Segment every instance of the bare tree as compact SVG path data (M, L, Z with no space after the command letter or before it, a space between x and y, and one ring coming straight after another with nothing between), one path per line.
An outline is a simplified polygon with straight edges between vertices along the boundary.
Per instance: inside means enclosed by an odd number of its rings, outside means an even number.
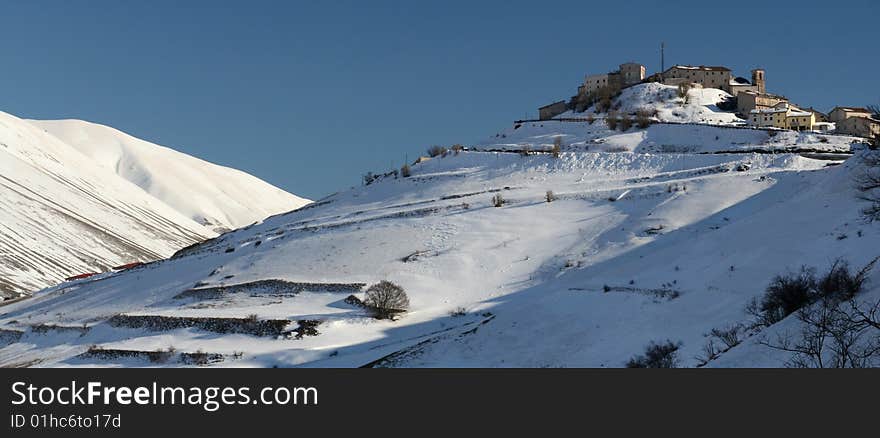
M854 177L857 189L861 192L859 198L871 204L862 210L862 215L867 221L872 222L880 219L880 151L864 151L861 156L862 171Z
M438 156L445 155L448 151L446 147L441 146L437 145L436 145L429 147L427 150L428 155L433 158Z
M650 126L653 116L656 115L656 109L653 110L645 108L637 110L636 116L636 120L637 126L641 129L645 129Z
M687 104L688 100L689 92L692 86L689 82L683 82L678 85L678 97L683 99L683 103Z
M553 146L550 151L554 158L559 158L561 152L562 142L562 138L561 136L557 136L555 137L554 138L554 142Z
M391 319L397 314L406 311L409 307L409 301L407 295L402 287L387 280L384 280L371 286L367 289L364 304L373 311L376 318L381 319Z
M505 201L501 193L496 193L492 198L492 205L495 207L502 207L505 202Z
M634 357L629 360L626 365L627 368L676 368L678 364L677 352L681 346L680 342L676 343L669 340L662 343L651 342L646 348L645 353Z
M618 116L616 111L609 111L605 119L608 129L612 130L616 130L619 122Z
M764 345L774 349L794 353L787 366L799 368L862 368L876 365L880 348L880 336L875 328L861 320L853 310L858 308L857 304L848 308L831 299L822 299L817 303L799 310L796 317L801 323L800 333L794 337L788 333L778 335L775 342L759 341Z
M855 298L867 280L867 276L880 259L878 256L856 273L851 273L846 263L839 260L834 263L828 273L816 282L815 301L799 309L796 315L800 325L800 333L794 336L789 333L779 334L775 341L762 340L758 342L773 349L794 353L787 365L802 368L859 368L875 366L880 362L880 300L873 304L857 303Z

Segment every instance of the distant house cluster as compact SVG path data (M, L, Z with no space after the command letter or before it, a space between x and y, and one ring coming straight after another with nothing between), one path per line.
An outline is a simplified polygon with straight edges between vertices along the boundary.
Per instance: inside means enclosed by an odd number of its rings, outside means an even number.
M546 121L568 111L582 112L591 105L606 101L627 87L646 82L655 82L676 86L685 84L691 87L721 89L734 97L736 113L754 127L788 129L802 131L829 131L868 138L880 138L880 117L865 108L836 107L827 115L810 107L799 107L783 96L767 92L765 70L759 68L751 70L751 80L734 76L731 69L723 66L709 66L675 65L663 71L647 76L645 65L633 62L628 62L620 65L618 69L609 73L586 75L583 84L578 87L578 93L568 101L561 100L539 108L539 118Z
M880 119L867 108L858 108L837 106L830 112L828 117L829 121L835 123L837 132L868 138L880 138Z

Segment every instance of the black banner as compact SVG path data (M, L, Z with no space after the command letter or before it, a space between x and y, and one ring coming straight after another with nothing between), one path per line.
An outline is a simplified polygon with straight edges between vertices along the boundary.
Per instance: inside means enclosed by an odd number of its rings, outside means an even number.
M7 369L2 371L3 436L178 436L182 433L253 436L259 433L280 433L285 435L336 436L344 432L378 435L457 433L468 436L478 433L523 432L523 426L546 431L542 436L555 436L565 430L580 431L588 436L602 429L623 437L637 432L664 435L675 432L704 430L708 436L740 429L749 436L765 436L773 429L788 436L799 430L815 433L826 428L837 436L845 431L873 430L880 373L875 371L743 370L459 370L436 369L398 370L222 369L68 369L42 370Z

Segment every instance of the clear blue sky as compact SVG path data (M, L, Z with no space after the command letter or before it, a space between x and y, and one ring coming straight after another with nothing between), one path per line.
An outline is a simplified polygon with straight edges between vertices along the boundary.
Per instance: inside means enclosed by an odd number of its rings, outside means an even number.
M585 73L605 72L625 61L640 61L652 72L659 68L658 42L667 41L667 63L727 65L743 77L757 65L767 70L768 88L804 105L828 109L836 104L861 105L879 102L880 2L872 0L773 2L713 2L461 1L323 1L75 1L19 0L0 3L0 110L28 118L78 118L110 125L134 135L217 163L240 168L294 193L315 199L358 183L367 170L384 170L415 158L430 144L471 143L493 134L517 118L536 115L537 106L571 96Z

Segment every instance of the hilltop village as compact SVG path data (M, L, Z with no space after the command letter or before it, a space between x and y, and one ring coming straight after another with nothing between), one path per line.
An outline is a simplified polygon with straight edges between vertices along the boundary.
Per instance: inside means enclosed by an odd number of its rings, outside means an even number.
M730 96L717 106L722 110L733 112L742 120L741 124L745 124L759 128L773 128L800 131L831 132L867 138L880 138L880 117L869 109L860 107L838 106L827 113L808 107L794 104L786 97L768 92L764 69L752 69L750 79L734 76L731 69L723 66L707 66L675 65L661 72L646 76L646 66L637 63L629 62L619 65L618 69L608 73L587 75L578 89L577 94L567 101L559 101L539 108L539 120L549 120L568 112L597 114L611 111L611 101L625 89L642 83L657 83L678 87L682 96L686 96L688 91L695 88L720 89Z

